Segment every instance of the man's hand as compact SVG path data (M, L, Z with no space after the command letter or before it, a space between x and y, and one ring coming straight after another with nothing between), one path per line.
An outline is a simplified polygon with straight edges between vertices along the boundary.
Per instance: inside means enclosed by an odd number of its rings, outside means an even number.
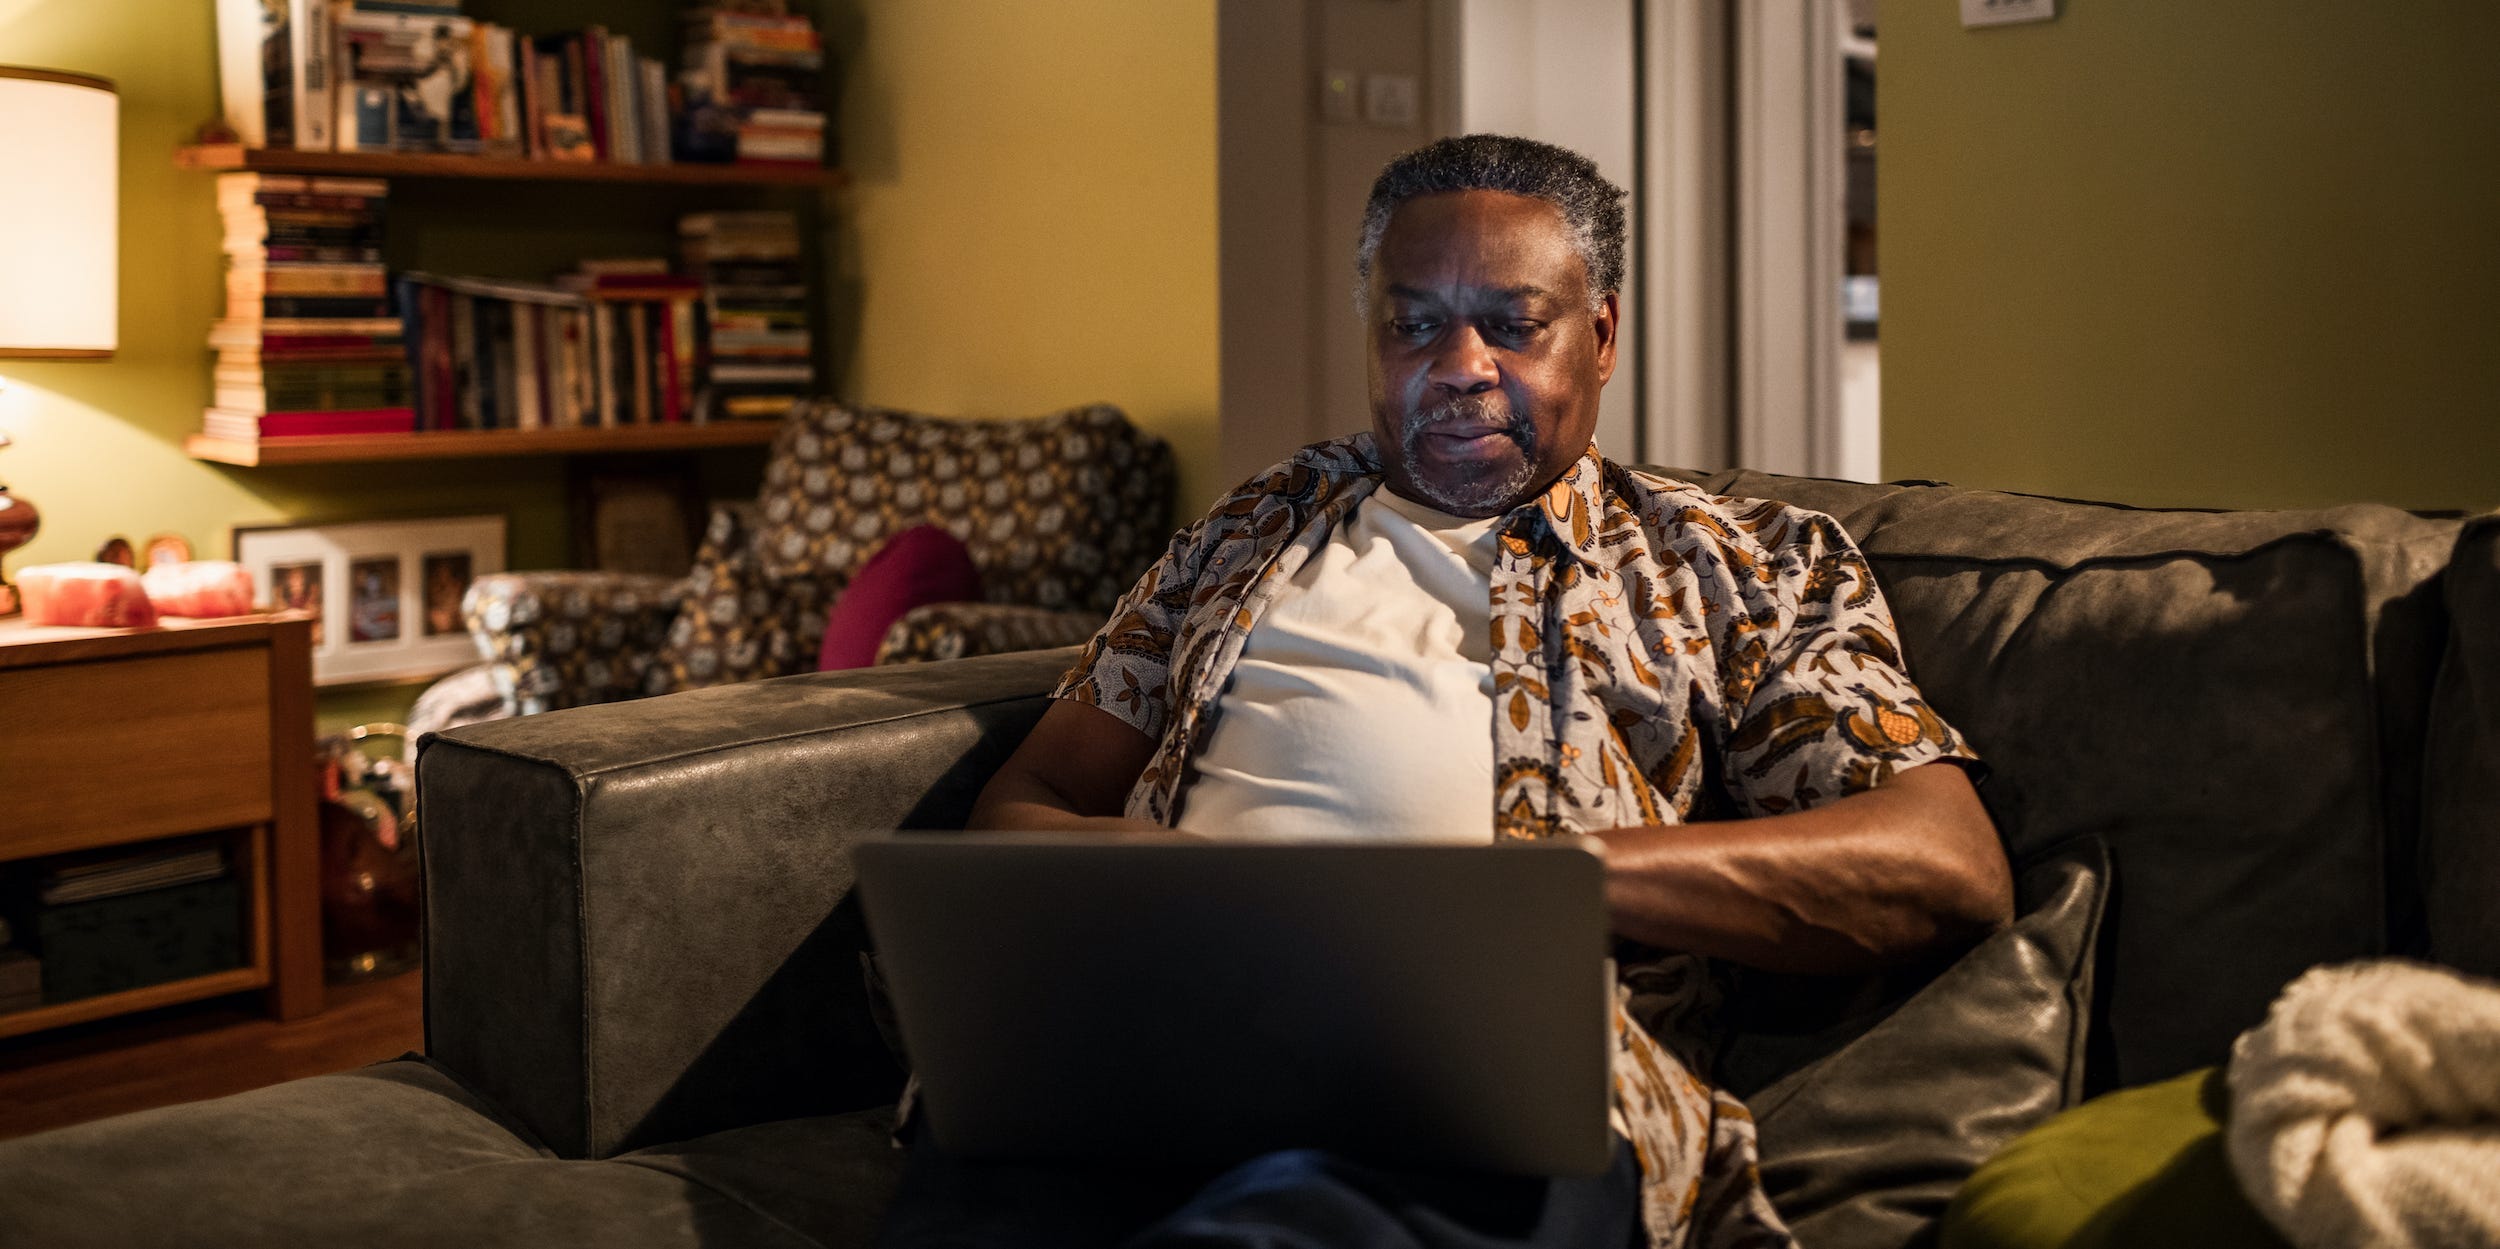
M1123 815L1128 794L1152 753L1154 742L1117 717L1090 705L1059 699L1047 708L1038 724L985 787L967 823L967 828L1010 831L1108 832L1173 835L1173 829Z
M1607 898L1616 932L1647 944L1783 972L1836 973L1868 970L1976 940L2011 922L2011 875L1993 827L1961 767L1938 762L1910 769L1876 787L1808 811L1747 820L1608 829L1591 835L1607 862Z

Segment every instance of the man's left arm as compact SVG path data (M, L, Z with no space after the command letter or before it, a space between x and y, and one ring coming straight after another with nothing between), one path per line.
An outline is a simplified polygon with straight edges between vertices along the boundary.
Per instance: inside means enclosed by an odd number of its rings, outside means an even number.
M1996 833L1961 766L1939 762L1908 768L1876 786L1810 809L1741 820L1609 829L1591 835L1607 862L1607 898L1616 932L1647 944L1776 971L1829 974L1867 970L1974 941L2011 921L2011 879Z

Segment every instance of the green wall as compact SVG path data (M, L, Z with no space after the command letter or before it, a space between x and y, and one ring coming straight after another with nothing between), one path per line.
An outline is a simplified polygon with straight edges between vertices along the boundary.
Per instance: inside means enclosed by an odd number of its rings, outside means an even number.
M2154 505L2288 506L2363 499L2431 509L2500 505L2500 7L2483 0L2064 0L2053 23L1963 31L1952 2L1884 5L1879 86L1884 473Z

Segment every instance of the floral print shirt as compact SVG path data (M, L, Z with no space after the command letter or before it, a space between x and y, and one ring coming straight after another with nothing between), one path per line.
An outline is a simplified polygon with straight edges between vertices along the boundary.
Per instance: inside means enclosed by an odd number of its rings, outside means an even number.
M1488 736L1496 837L1542 837L1806 809L1874 786L1901 769L1973 755L1958 734L1927 706L1906 674L1892 621L1862 554L1830 517L1781 504L1728 499L1605 460L1593 447L1542 494L1503 517L1489 596L1495 715ZM1055 692L1115 714L1157 743L1128 800L1128 814L1170 825L1186 800L1193 761L1208 739L1231 668L1269 602L1382 478L1373 436L1365 432L1308 447L1242 485L1186 530L1123 599ZM1654 1244L1787 1244L1790 1238L1759 1188L1751 1121L1740 1102L1703 1080L1715 983L1698 959L1627 945L1619 951L1617 1118L1644 1166L1646 1223Z

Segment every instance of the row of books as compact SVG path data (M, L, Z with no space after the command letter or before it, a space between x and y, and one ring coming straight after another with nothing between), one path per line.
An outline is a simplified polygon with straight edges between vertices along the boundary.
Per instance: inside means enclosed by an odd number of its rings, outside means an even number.
M685 422L697 419L699 286L669 275L609 271L596 264L553 285L409 273L399 279L400 299L416 364L415 429L424 430L591 428Z
M787 14L779 0L740 0L734 10L708 6L687 11L686 70L676 92L661 59L637 54L629 39L600 27L538 37L460 14L458 0L217 0L222 84L227 124L245 146L329 150L446 151L553 160L645 164L689 160L822 163L824 123L821 44L809 18Z
M219 175L217 187L227 261L227 310L210 335L217 357L204 431L221 437L255 437L272 432L403 432L410 428L411 381L402 329L381 250L387 183L377 180L237 172Z

